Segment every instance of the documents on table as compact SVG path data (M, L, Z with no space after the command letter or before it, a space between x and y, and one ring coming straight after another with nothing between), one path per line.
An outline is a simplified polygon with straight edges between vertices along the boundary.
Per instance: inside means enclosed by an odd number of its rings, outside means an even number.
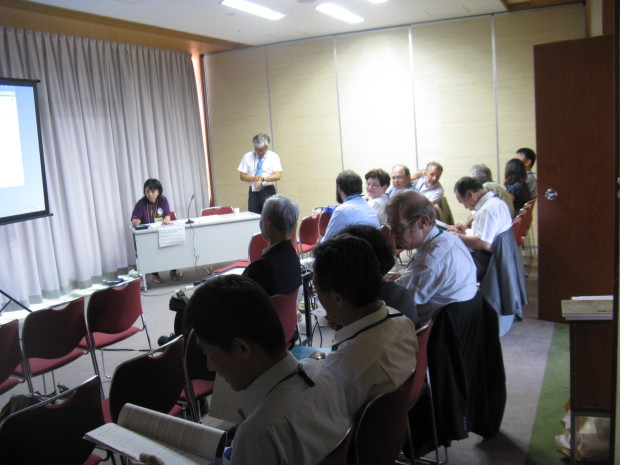
M609 295L602 296L575 296L568 300L562 300L562 313L565 319L570 320L613 320L613 296Z
M171 225L158 228L159 248L166 247L182 244L185 242L185 228L186 227L182 226Z

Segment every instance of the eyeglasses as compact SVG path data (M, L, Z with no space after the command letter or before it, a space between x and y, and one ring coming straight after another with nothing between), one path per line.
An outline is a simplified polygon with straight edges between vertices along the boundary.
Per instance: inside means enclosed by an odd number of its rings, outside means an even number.
M415 217L409 220L408 220L404 223L402 223L394 225L389 224L391 230L393 234L399 234L403 232L412 222L416 221L419 217Z
M366 183L366 187L369 188L375 188L380 187L380 184L370 183Z

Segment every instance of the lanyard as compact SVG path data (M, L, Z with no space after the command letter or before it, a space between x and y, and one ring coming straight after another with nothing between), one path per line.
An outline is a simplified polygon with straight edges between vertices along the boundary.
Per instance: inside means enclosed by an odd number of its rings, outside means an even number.
M370 325L363 328L351 336L337 343L332 346L332 351L337 351L340 345L346 342L355 338L362 333L375 327L383 323L390 318L399 317L404 315L401 313L395 313L391 314L386 310L387 314L384 318Z
M297 375L299 375L309 387L314 387L315 385L314 381L310 378L303 368L303 364L299 363L294 371L293 371L287 375L279 381L269 390L265 396L266 397L279 385Z

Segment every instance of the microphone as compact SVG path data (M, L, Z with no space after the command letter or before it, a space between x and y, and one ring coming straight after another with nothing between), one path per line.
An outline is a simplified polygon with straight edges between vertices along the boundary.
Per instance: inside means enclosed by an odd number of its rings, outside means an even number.
M189 212L192 201L194 200L195 194L192 194L190 201L188 205L187 214L187 218L188 218L185 224L192 224L195 222L190 219L190 217Z

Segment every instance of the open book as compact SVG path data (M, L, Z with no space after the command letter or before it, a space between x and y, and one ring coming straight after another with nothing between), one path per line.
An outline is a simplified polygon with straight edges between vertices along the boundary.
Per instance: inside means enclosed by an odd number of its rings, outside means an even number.
M141 453L146 453L157 456L168 465L188 465L208 463L221 455L225 446L226 432L217 429L144 408L129 403L124 405L119 416L118 424L109 423L89 432L85 435L86 439L102 447L123 455L137 461Z

